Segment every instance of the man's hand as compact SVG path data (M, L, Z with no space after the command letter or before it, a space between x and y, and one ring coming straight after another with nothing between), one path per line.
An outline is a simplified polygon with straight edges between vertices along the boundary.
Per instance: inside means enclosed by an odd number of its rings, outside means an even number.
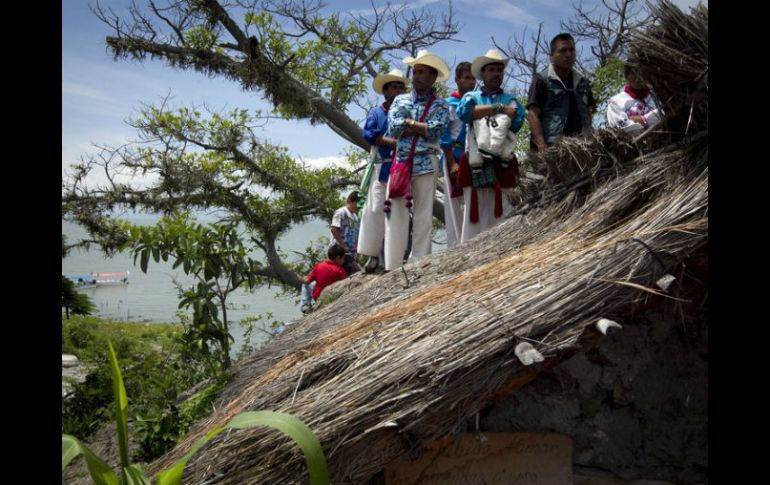
M645 127L647 126L647 122L645 118L643 116L639 115L635 115L633 116L629 116L630 120L640 124Z
M376 140L376 145L381 146L389 146L393 148L396 148L397 144L397 139L380 135Z
M458 165L454 157L453 150L452 148L444 148L445 158L448 170L448 173L450 176L456 173L458 169Z
M509 105L505 105L503 108L503 113L504 113L512 119L514 119L516 115L517 110L516 106Z
M422 128L424 124L410 118L405 119L405 127L402 136L425 136L426 130Z

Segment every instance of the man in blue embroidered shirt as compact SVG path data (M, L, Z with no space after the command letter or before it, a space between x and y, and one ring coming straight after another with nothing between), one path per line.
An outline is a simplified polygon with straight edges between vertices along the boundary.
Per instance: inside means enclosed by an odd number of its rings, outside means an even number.
M455 80L457 87L457 91L452 93L446 100L449 105L450 120L447 128L441 136L441 147L444 153L444 162L442 167L444 182L444 213L448 248L460 243L463 217L462 200L463 193L462 188L458 185L457 174L459 162L465 152L466 130L466 125L457 117L456 110L460 103L463 95L475 88L476 80L471 71L471 62L459 62L455 68Z
M361 190L367 194L365 203L360 216L361 222L358 243L358 253L370 257L365 269L367 273L373 272L379 264L379 256L383 248L385 229L385 219L384 204L390 167L397 140L389 135L387 118L389 109L395 97L405 92L406 85L410 82L399 69L394 69L388 73L375 76L372 86L374 91L385 96L385 102L369 111L363 131L364 138L372 145L370 157L369 177L365 177L367 186L362 185Z
M516 185L517 169L515 154L515 135L524 123L525 111L519 100L502 90L505 68L509 60L503 57L499 51L492 49L482 56L476 57L471 66L472 75L482 80L481 89L464 95L457 110L458 118L468 124L467 155L461 160L459 180L461 186L469 188L463 190L464 208L461 242L466 241L503 220L503 203L502 188L510 188Z
M416 57L406 57L403 62L413 67L413 92L396 97L388 113L388 124L391 135L397 139L396 162L407 167L411 161L411 184L409 192L413 199L409 200L403 196L394 197L391 192L397 167L392 168L389 183L389 215L386 219L385 244L385 266L388 271L402 266L408 238L409 226L409 212L408 205L413 207L412 249L410 259L415 259L431 253L432 212L440 150L440 137L448 124L449 118L448 106L445 100L436 96L433 84L448 79L450 71L445 62L426 50L421 50Z
M576 55L574 38L569 33L560 33L552 39L550 45L550 56L551 62L547 69L534 75L527 99L528 119L531 132L531 150L540 152L551 146L562 136L575 136L588 134L592 127L592 117L596 106L588 79L573 67L575 63Z

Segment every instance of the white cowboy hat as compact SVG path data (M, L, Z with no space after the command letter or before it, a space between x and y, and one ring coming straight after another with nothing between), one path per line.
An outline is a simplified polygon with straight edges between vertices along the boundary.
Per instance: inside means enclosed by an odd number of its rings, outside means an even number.
M427 50L423 49L418 52L417 57L406 56L403 60L403 62L408 65L412 66L419 64L425 65L434 68L439 73L435 82L442 82L450 78L450 68L442 59L431 53Z
M401 82L407 85L411 82L409 79L404 77L403 72L399 69L392 69L389 73L385 74L381 74L375 77L373 81L372 86L374 91L379 94L383 94L383 89L384 85L390 82Z
M484 66L491 63L501 63L506 67L509 60L508 58L503 58L501 53L495 49L489 49L485 55L480 56L473 60L471 67L471 72L476 79L481 79L481 71Z

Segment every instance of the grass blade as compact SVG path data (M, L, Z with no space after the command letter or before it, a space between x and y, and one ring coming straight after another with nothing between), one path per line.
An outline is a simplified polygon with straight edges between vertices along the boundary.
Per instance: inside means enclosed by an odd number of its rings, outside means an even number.
M327 466L321 445L311 429L300 420L289 414L269 411L258 411L256 412L244 412L234 417L225 427L239 429L262 425L273 427L291 437L302 449L309 471L311 485L325 485L329 483Z
M127 416L127 395L125 389L116 355L110 341L108 340L109 349L113 382L113 390L115 398L115 418L117 426L118 439L121 463L121 468L125 470L129 466L128 451Z
M125 485L151 485L150 481L146 476L141 468L139 464L133 464L128 467L124 469Z
M160 472L156 476L156 485L181 485L181 480L184 468L193 455L207 442L212 438L225 429L223 428L217 428L204 437L197 440L188 453L169 468Z
M84 456L88 470L95 485L119 485L118 477L112 469L102 460L91 451L88 447L83 444L73 436L62 434L62 470L77 456L81 454Z

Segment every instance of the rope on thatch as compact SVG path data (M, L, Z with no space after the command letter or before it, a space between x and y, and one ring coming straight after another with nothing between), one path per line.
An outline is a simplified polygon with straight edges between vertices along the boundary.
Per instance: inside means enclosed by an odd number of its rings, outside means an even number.
M212 416L189 433L188 438L150 468L157 470L183 455L196 438L242 411L264 409L291 413L308 424L324 446L333 483L360 483L380 470L387 462L425 441L452 433L465 420L499 396L535 377L537 365L551 365L577 345L581 337L602 318L622 323L622 311L651 295L677 300L676 284L667 292L654 285L682 259L707 243L708 167L692 156L691 139L662 129L665 149L652 149L651 137L640 143L600 132L588 142L570 141L544 154L543 163L574 181L587 175L591 182L550 199L550 203L516 216L469 242L405 266L403 270L374 278L359 274L325 290L337 299L289 328L270 345L238 365ZM262 428L220 434L194 457L185 474L190 483L284 483L306 481L305 462L292 442ZM691 43L701 42L699 23L680 30L681 13L663 2L657 11L659 29L676 29L676 36L689 52ZM525 341L545 362L525 366L514 350ZM671 49L667 30L657 34L661 48ZM571 161L572 166L563 169L548 156ZM677 117L676 104L664 104L670 115ZM707 126L699 117L689 126Z

